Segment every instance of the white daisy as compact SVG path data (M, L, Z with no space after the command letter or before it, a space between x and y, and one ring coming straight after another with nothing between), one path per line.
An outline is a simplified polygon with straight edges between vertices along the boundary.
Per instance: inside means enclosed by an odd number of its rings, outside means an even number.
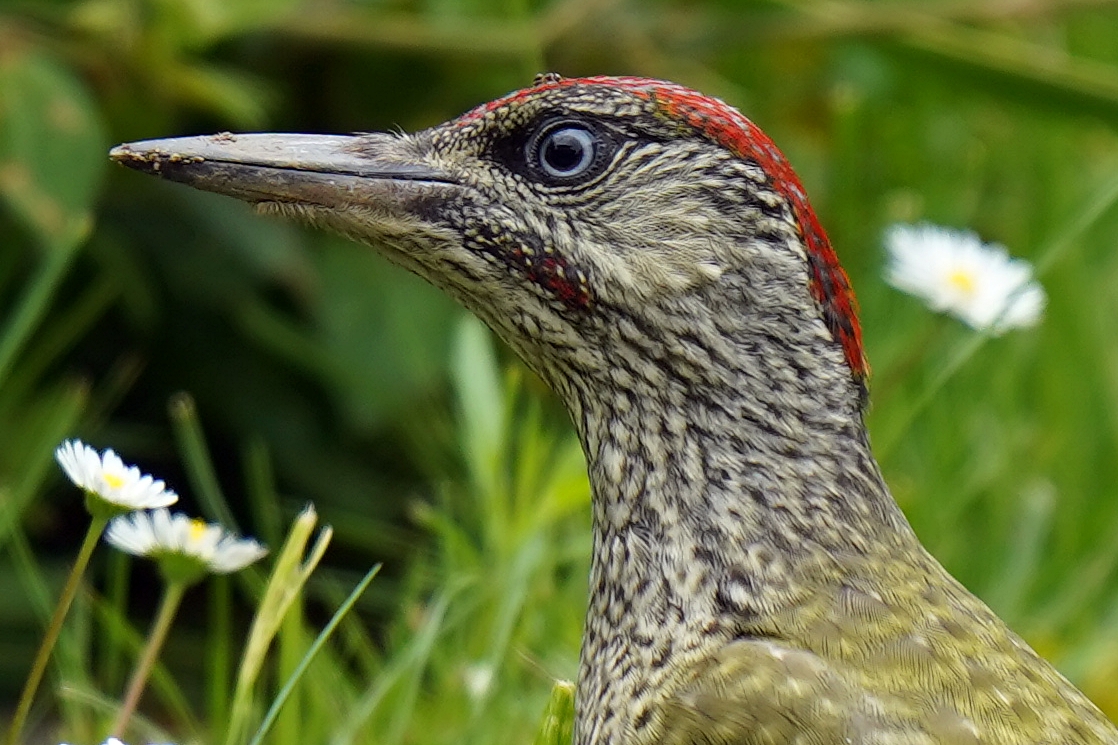
M142 473L136 466L126 466L117 454L111 449L106 449L100 454L93 448L75 439L63 443L55 452L56 459L71 481L92 498L91 510L99 508L110 516L133 510L163 507L173 504L179 499L174 491L167 489L164 482Z
M894 225L887 230L884 240L891 259L886 271L886 280L896 288L921 298L935 311L953 314L975 329L998 335L1012 328L1033 326L1040 320L1046 301L1045 291L1033 277L1032 266L1026 261L1010 257L1003 245L985 244L972 232L953 230L927 224L915 225Z
M133 555L150 557L158 561L165 573L171 574L173 579L192 581L206 572L227 573L238 571L266 555L267 549L252 538L241 538L216 525L178 513L173 515L165 508L117 517L110 523L105 535L107 541L117 548Z

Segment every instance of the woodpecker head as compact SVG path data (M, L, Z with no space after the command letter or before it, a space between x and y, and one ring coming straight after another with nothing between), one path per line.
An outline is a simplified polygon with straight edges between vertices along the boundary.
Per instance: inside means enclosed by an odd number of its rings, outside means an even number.
M759 380L818 378L860 401L866 369L852 290L793 170L769 138L738 111L720 101L668 82L629 77L567 79L545 74L530 87L477 108L449 122L415 134L307 135L222 135L134 143L113 149L112 158L128 166L258 204L261 209L328 227L377 248L389 258L440 287L479 315L560 392L607 376L619 386L616 360L639 354L660 370L645 382L678 380L687 385L739 386L742 378L722 371L726 365Z

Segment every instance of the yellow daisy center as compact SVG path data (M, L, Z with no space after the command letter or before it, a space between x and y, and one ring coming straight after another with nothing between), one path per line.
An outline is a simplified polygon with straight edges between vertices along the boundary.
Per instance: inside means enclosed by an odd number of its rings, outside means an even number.
M112 489L118 489L122 487L124 483L124 479L120 475L107 473L102 475L106 484Z
M954 269L948 275L947 280L949 284L966 295L973 295L976 289L976 281L973 273L962 269Z
M190 521L189 534L190 540L195 541L200 540L205 534L207 525L204 520L198 519L193 519Z

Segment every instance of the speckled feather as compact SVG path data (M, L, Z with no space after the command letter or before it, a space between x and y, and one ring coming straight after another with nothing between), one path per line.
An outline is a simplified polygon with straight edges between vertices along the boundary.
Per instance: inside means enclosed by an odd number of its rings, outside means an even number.
M922 547L882 481L863 422L865 364L851 287L790 166L761 130L728 105L673 84L635 78L543 78L533 85L422 133L357 137L348 148L354 163L428 169L431 180L375 179L324 196L319 179L305 201L291 196L292 172L244 187L213 179L202 186L257 201L266 209L341 231L431 281L477 314L556 390L569 410L587 456L594 520L590 595L577 692L576 745L1037 745L1118 743L1118 732L1099 710L937 563ZM608 158L583 179L550 181L531 168L532 137L558 121L594 128ZM121 156L162 175L195 163L124 150ZM261 191L277 180L289 191L271 198Z
M828 326L842 345L851 369L857 377L864 378L869 372L863 348L856 300L848 278L810 204L800 181L785 157L768 136L739 111L720 100L670 82L636 77L563 78L556 75L540 75L533 86L480 106L456 120L458 126L474 125L499 111L503 116L526 101L537 100L541 93L566 88L584 89L605 88L622 91L648 102L654 115L660 116L671 126L683 125L726 148L737 156L758 164L769 177L775 189L787 200L793 211L808 255L811 272L811 291L821 306Z

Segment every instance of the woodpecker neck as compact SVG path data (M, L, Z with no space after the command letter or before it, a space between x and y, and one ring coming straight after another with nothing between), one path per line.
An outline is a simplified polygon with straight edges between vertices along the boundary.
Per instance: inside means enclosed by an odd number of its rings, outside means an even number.
M842 353L815 343L816 368L797 368L788 360L797 340L748 332L748 346L719 326L727 317L714 316L690 326L687 337L653 340L665 354L655 365L633 351L611 355L610 385L599 380L577 391L577 424L587 456L594 501L595 538L601 543L619 539L639 545L676 547L653 560L635 556L622 567L598 567L600 581L630 586L659 579L708 556L721 568L744 566L751 547L762 546L791 565L810 552L868 554L887 536L910 535L908 524L886 488L871 452L863 420L860 389L838 361L833 375L818 360ZM753 578L761 592L766 578L760 569ZM597 560L608 561L608 552L594 552Z
M794 412L776 405L789 406L789 395L764 400L726 389L727 398L700 384L688 388L677 381L666 381L660 390L625 391L587 406L581 431L593 489L595 529L603 535L637 531L655 540L663 530L691 534L724 556L741 547L736 540L763 541L802 555L805 542L827 550L866 552L878 532L895 530L903 518L882 481L858 410L842 414L814 407L811 398L800 398L805 407Z
M686 303L644 308L642 317L615 318L607 347L608 373L558 388L565 393L586 451L594 500L594 559L581 679L577 744L596 745L625 741L626 717L639 717L639 691L660 689L663 658L677 663L736 636L774 634L766 624L773 614L801 602L804 579L837 556L888 551L916 539L884 485L870 450L862 418L862 389L821 322L787 304L764 314L748 307L718 308L691 298ZM728 275L718 297L742 297Z
M705 289L622 311L612 308L595 341L594 362L585 361L575 373L569 365L556 387L566 400L586 451L595 498L595 519L600 533L655 529L659 523L672 530L702 529L716 532L728 524L739 538L764 539L802 551L804 540L828 549L863 551L874 534L905 522L884 484L870 450L863 419L864 390L803 287L806 281L778 266L782 279L755 276L765 268L753 262L748 272L726 273ZM778 304L759 296L758 287L783 296Z

